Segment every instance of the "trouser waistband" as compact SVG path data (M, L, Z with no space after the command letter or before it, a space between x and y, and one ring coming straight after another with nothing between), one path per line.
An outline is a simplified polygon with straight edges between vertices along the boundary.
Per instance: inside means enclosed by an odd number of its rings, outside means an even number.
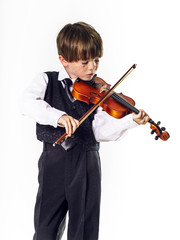
M78 144L77 143L74 147L73 145L73 149L75 147L79 147L83 149L86 149L86 151L99 151L99 143L97 143L94 145ZM62 148L65 149L59 144L58 144L54 146L53 144L45 142L43 142L43 150L45 151L49 150L53 150Z

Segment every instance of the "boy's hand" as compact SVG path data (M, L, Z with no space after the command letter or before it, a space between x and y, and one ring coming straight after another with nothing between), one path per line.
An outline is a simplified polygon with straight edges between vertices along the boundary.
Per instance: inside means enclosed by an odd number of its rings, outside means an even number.
M139 113L137 114L133 113L133 120L138 124L145 125L149 120L150 119L147 113L143 110L139 110Z
M67 135L70 137L75 131L79 126L79 121L70 116L66 114L65 114L61 116L58 121L58 124L64 127L65 127Z

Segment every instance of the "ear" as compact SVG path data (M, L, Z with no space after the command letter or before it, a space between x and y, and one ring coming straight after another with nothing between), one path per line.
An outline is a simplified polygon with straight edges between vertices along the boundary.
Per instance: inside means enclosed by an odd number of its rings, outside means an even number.
M65 67L67 67L68 63L62 55L59 55L59 57L61 64Z

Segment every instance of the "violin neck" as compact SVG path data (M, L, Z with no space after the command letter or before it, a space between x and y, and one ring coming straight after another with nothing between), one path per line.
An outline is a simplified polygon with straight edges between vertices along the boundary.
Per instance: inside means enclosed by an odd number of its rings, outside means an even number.
M112 98L124 106L129 109L133 112L137 114L139 113L139 110L136 108L130 103L122 97L116 93L114 92L111 96Z
M111 96L113 99L117 101L121 104L129 109L133 112L137 114L139 113L139 110L136 108L130 103L125 99L116 93L114 92ZM155 125L155 122L150 118L148 122L151 124Z

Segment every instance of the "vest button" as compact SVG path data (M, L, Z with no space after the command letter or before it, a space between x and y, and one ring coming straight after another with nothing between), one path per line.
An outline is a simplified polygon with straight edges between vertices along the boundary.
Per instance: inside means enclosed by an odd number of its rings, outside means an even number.
M76 108L76 106L72 106L72 109L75 110Z

